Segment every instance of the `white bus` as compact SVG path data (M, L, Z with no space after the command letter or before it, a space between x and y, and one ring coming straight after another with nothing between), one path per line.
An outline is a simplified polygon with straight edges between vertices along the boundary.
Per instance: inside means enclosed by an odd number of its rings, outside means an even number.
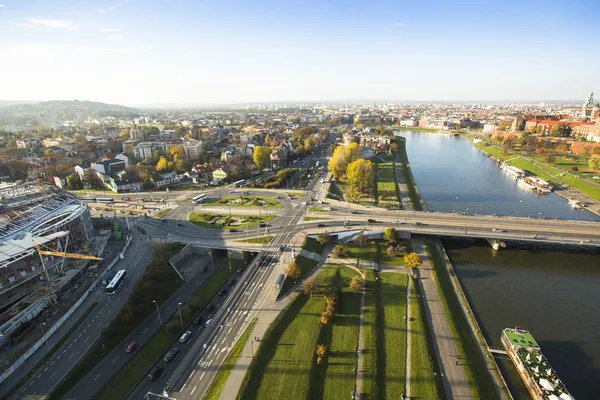
M245 185L246 181L247 180L241 180L237 181L233 183L233 187L243 187Z
M200 194L192 199L192 202L195 204L199 204L205 202L207 199L207 195L205 194Z
M114 203L114 199L110 198L97 198L96 201L96 203L105 203L110 204Z
M125 278L126 274L126 270L119 270L115 275L114 277L106 287L105 291L109 294L113 294L119 287L123 282Z

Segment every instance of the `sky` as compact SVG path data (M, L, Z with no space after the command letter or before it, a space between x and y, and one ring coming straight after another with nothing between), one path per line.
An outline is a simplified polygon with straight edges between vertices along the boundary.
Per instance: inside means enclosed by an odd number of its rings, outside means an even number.
M198 0L194 1L162 0L0 0L0 100L89 100L128 105L175 104L212 104L262 102L343 101L410 101L485 100L489 101L560 100L584 100L590 91L600 91L600 44L597 27L600 1L557 0L397 1Z

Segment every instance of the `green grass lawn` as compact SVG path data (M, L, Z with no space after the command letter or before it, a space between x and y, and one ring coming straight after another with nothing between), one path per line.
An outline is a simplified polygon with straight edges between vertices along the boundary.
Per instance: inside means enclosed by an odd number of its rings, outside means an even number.
M302 220L306 221L323 220L327 220L331 218L323 217L310 217L306 216L302 218L304 219Z
M220 199L213 202L203 203L202 206L226 206L230 205L233 207L264 207L265 205L269 208L281 208L282 206L281 202L271 198L266 197L250 196L230 196L225 198Z
M381 385L384 380L383 371L381 371L381 366L384 355L377 352L379 339L377 327L378 320L377 309L377 283L375 273L371 270L366 270L366 286L363 327L364 343L363 370L363 397L369 399L383 399L384 389Z
M255 318L245 330L231 350L227 357L223 362L217 373L211 382L209 387L202 400L217 400L219 397L231 372L235 366L240 355L244 347L258 320Z
M452 285L445 261L436 246L432 245L426 245L426 249L435 267L435 279L440 296L440 301L447 319L457 350L457 354L466 360L464 369L466 377L473 392L478 398L496 398L497 396L494 383L480 354L476 340L471 329Z
M171 210L167 208L160 211L153 215L154 218L161 219L165 217L166 215L166 214Z
M296 281L286 277L286 278L282 287L281 292L285 294L289 290L298 282L302 281L305 275L315 267L319 262L311 258L304 257L298 253L295 260L296 264L300 267L301 274L300 278ZM302 247L306 251L314 253L323 254L324 246L319 243L316 239L306 237Z
M407 155L405 143L407 139L400 137L397 140L398 146L399 160L400 158L399 165L401 168L403 179L406 184L409 196L413 209L417 211L423 211L424 207L422 200L415 183L410 168L409 160Z
M233 215L231 216L223 214L202 213L198 212L191 212L188 216L189 221L196 225L204 228L215 229L244 228L256 226L261 223L265 223L270 221L276 217L274 216L239 216ZM236 223L233 221L240 221L240 223Z
M309 207L309 212L322 212L326 213L330 211L324 209L320 207Z
M168 323L167 321L154 335L149 341L138 349L131 358L111 379L111 384L104 387L94 396L94 400L113 399L119 399L126 398L128 394L146 375L158 358L162 356L177 339L180 333L174 334L170 333L165 327ZM217 293L231 273L227 265L223 265L216 270L184 304L195 302L200 304L203 309ZM242 260L232 259L232 271L236 270ZM179 320L179 316L176 312L168 321ZM188 321L184 320L185 325L190 323L193 317L190 317Z
M262 236L264 237L260 237L243 240L238 240L238 242L253 243L263 244L267 244L270 243L273 238L273 236Z
M306 237L304 242L302 248L303 249L309 252L317 253L321 254L324 250L324 246L315 239L314 238Z
M395 182L393 168L394 170L394 162L386 162L384 163L378 163L378 173L377 184L379 200L392 201L398 201L395 191Z
M358 245L352 242L347 245L350 252L350 258L372 261L382 264L404 266L405 264L403 257L404 257L404 252L391 258L387 252L387 246L385 240L374 240L368 242L368 246L364 248L359 247ZM408 242L400 241L407 252L410 248Z
M417 296L421 293L415 283L411 278L411 295L410 299L411 321L411 397L418 399L444 399L445 396L441 380L435 377L434 372L439 377L440 375L435 356L433 344L431 340L430 331L426 319L424 307L422 299Z
M320 316L325 307L324 299L321 293L317 290L311 298L300 294L276 320L263 338L237 397L239 399L309 399L312 371L316 360L315 352L321 329ZM318 278L321 288L334 280L336 268L325 268L319 272Z
M340 273L340 306L332 322L331 337L327 359L322 398L327 399L348 399L355 386L356 375L354 370L357 365L357 355L354 349L358 342L360 314L361 293L352 291L349 287L350 280L358 274L352 269L342 266L338 266ZM325 268L334 268L329 265Z

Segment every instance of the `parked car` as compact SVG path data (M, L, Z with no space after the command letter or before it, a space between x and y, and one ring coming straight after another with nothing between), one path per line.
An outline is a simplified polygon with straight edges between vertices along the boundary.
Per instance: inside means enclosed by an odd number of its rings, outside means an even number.
M126 353L132 353L138 347L137 342L133 341L132 341L126 349Z
M201 268L199 272L201 273L199 274L202 274L206 272L208 270L206 269L208 268L205 267Z
M204 319L201 315L200 317L196 318L193 323L195 324L193 325L201 325L203 323Z
M218 292L219 296L223 296L227 295L228 292L226 291L228 290L222 289Z
M229 283L229 286L234 286L237 281L236 279L232 279Z
M189 340L192 334L192 332L190 331L185 331L181 336L179 339L179 342L182 343L187 343Z
M213 304L210 304L206 307L206 311L209 312L213 311L215 307Z
M164 362L168 363L176 359L178 356L180 352L178 348L174 348L170 350L167 353L164 358Z
M317 227L321 228L322 227L326 227L326 225L322 223L318 223L317 226Z
M154 367L149 373L148 377L150 381L155 381L163 376L165 372L165 368L161 367L163 366L157 365L159 366Z

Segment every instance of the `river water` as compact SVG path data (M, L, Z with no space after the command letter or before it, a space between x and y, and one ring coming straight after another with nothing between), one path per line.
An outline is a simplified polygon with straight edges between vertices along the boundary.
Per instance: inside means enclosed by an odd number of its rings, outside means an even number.
M471 239L444 239L444 245L489 344L501 347L500 338L502 328L518 326L531 331L548 359L570 391L578 399L600 399L600 314L598 307L600 296L600 250L551 245L534 245L509 241L508 247L497 252L493 251L486 241ZM452 138L439 134L400 132L407 140L407 151L413 174L429 211L460 212L567 219L600 220L598 216L585 211L572 210L567 201L555 194L539 195L520 186L514 178L504 173L495 162L476 149L465 139ZM530 398L526 390L510 361L501 361L500 366L515 398Z

